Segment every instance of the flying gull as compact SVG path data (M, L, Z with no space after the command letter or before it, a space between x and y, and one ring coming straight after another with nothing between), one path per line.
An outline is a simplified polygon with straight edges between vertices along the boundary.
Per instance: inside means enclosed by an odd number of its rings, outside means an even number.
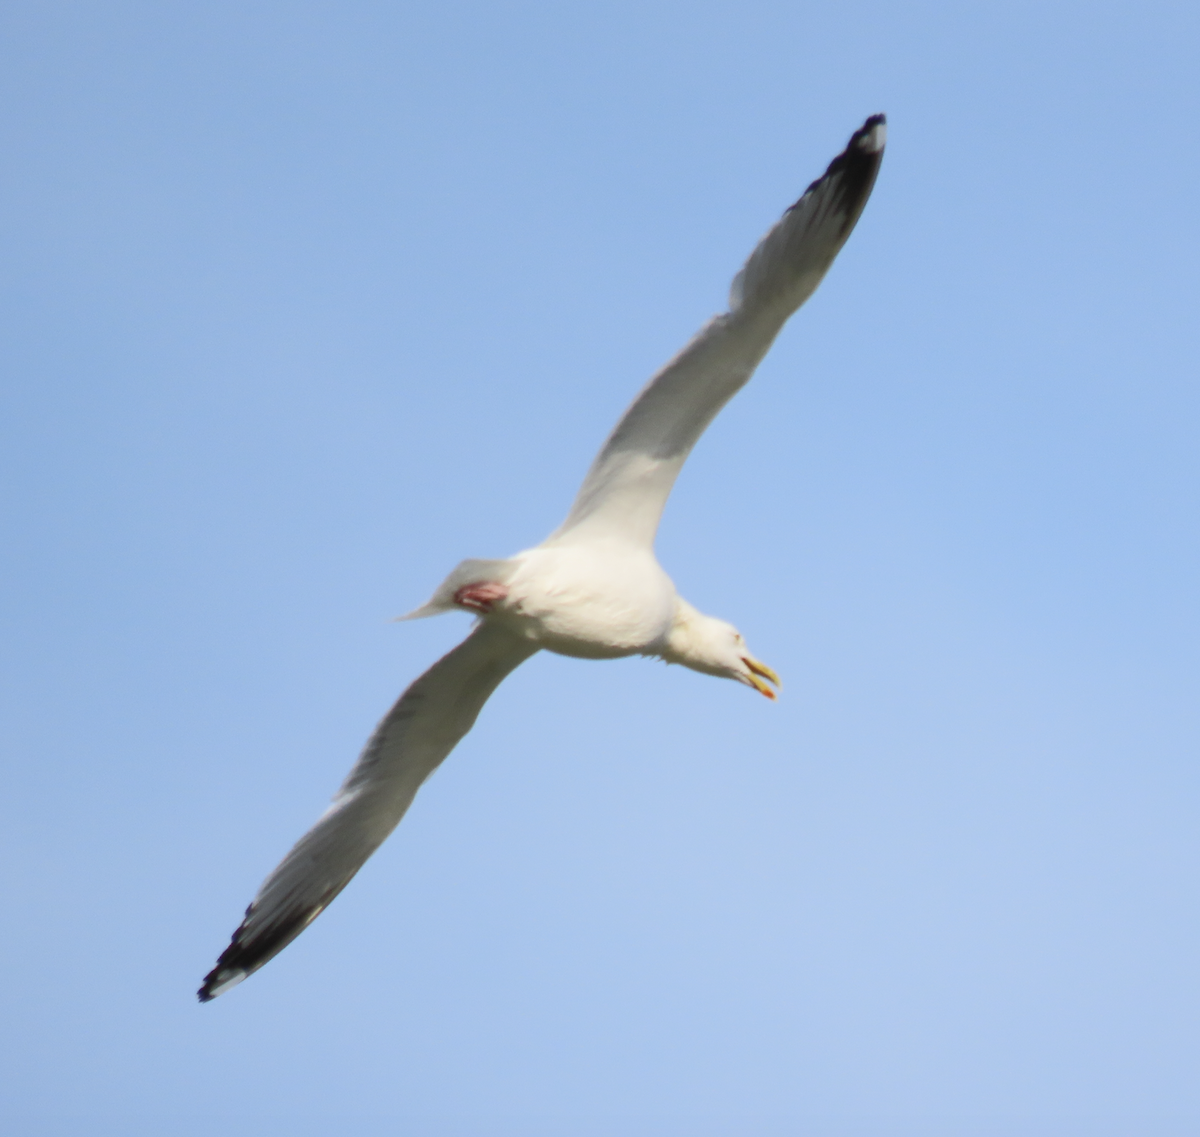
M854 133L848 145L760 242L732 283L728 312L715 317L638 395L595 458L564 524L540 545L504 560L464 560L409 619L463 609L479 616L469 636L409 686L378 727L327 810L267 878L198 994L205 1003L236 985L282 950L322 912L400 822L420 787L472 726L485 702L505 677L540 649L590 659L649 656L743 683L773 700L780 681L774 671L751 654L736 627L700 612L681 598L654 555L653 543L663 507L687 455L713 418L750 377L789 317L814 292L851 232L871 192L883 156L886 117L875 114Z

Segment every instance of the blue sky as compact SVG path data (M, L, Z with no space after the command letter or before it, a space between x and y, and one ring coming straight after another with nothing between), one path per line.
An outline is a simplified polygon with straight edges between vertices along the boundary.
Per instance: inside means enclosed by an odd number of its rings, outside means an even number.
M614 3L610 4L48 3L0 11L0 500L3 967L0 1116L13 1134L573 1137L1193 1134L1200 1125L1197 838L1200 647L1196 159L1200 14L1189 4ZM592 454L635 390L717 309L746 252L871 112L889 114L890 145L873 199L837 266L693 454L668 508L658 551L686 597L736 624L787 684L777 707L733 684L639 660L599 664L539 656L508 681L386 846L318 922L253 980L205 1008L193 994L264 874L317 815L395 694L466 631L465 618L394 625L462 556L503 556L539 540L560 521Z

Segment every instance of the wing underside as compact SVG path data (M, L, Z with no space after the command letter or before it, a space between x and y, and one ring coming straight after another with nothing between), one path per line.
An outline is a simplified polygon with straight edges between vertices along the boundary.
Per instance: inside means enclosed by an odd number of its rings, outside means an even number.
M488 697L511 671L537 651L537 647L485 622L466 639L409 686L378 727L327 811L266 879L226 949L198 992L202 1003L216 997L265 964L292 941L321 913L398 824L423 783L470 729Z
M654 377L631 404L594 461L565 522L550 540L563 541L615 536L647 546L652 544L663 506L691 448L726 402L746 383L788 318L815 290L854 227L868 199L882 159L885 133L884 115L869 117L846 147L756 247L731 287L729 311L711 320L683 350Z

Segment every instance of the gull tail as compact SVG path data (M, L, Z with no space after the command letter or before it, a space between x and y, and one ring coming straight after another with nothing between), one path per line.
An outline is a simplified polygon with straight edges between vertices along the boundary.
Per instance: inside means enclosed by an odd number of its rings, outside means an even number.
M480 582L490 582L507 583L516 569L516 562L511 560L468 559L461 562L438 587L431 598L424 604L404 615L396 618L399 621L413 620L441 614L445 612L462 610L454 601L455 594L464 586Z

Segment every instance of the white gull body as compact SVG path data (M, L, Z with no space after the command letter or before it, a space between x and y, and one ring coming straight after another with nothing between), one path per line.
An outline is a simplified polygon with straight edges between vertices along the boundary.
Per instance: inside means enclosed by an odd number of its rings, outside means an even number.
M509 673L540 649L593 660L643 654L744 683L773 699L780 680L771 669L751 655L736 627L699 612L680 597L654 555L654 538L666 499L691 448L720 409L746 383L788 318L815 290L862 213L882 160L886 120L880 115L869 117L843 150L757 246L732 285L729 311L714 318L639 394L599 452L563 525L540 545L504 560L464 560L409 619L466 609L480 617L470 636L410 685L380 724L327 811L266 879L226 949L198 992L202 1002L218 996L266 963L316 918L399 823L421 785L470 729L486 700Z

